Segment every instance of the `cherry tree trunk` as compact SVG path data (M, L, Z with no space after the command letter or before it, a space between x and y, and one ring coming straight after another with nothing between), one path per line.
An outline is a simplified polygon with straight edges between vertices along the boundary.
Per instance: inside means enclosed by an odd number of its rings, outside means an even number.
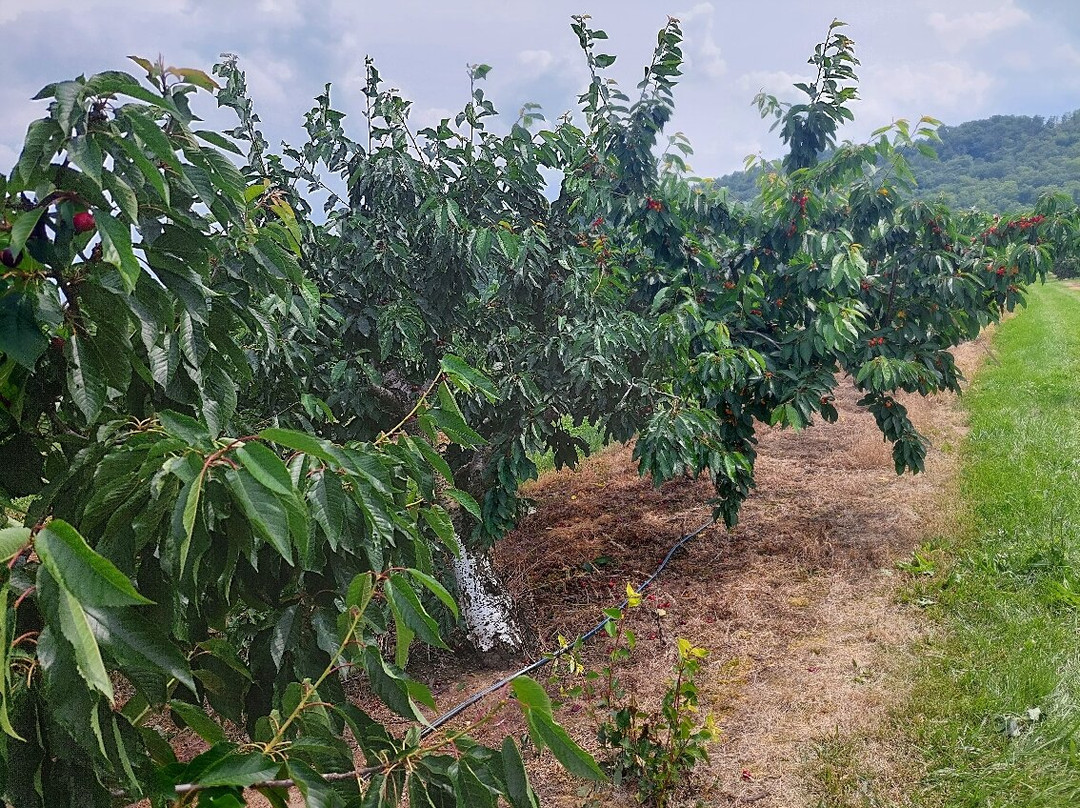
M470 642L483 657L501 660L521 656L526 646L526 632L522 627L512 599L494 567L490 554L467 546L453 562L453 568L457 583L460 609Z

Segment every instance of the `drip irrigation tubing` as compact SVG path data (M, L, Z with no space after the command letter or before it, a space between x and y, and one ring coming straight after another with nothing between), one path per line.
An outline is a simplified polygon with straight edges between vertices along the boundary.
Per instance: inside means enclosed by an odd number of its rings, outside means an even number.
M421 733L421 738L426 737L486 697L510 683L514 678L531 673L550 663L599 633L613 619L606 616L588 631L578 637L575 641L537 659L517 671L482 689L431 721ZM714 524L716 520L710 520L691 532L683 535L669 550L659 565L634 591L641 592L653 583L680 548ZM364 777L382 770L386 766L374 766L349 772L331 773L322 776L328 781L339 781ZM297 785L293 779L283 779L252 784L251 788L273 787L288 788ZM186 783L174 787L177 794L186 794L203 790L205 786L195 783ZM616 608L623 610L628 606L629 598L625 598Z
M580 644L586 642L602 630L613 619L607 616L573 642L539 658L513 673L473 694L460 703L431 721L421 732L421 738L426 737L456 717L467 709L508 684L517 677L530 674L569 652ZM634 591L641 592L654 582L678 550L714 524L715 520L710 520L691 532L684 535L673 545L659 565ZM628 605L629 599L625 598L616 608L623 611Z

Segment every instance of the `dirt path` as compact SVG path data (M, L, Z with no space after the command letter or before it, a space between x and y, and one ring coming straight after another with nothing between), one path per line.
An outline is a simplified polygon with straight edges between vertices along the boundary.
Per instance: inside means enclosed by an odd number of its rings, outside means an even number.
M746 504L737 530L710 529L670 564L655 589L664 617L648 606L636 617L640 646L621 674L643 699L656 698L672 667L674 637L683 636L712 652L702 680L702 707L716 715L722 733L707 764L699 767L683 801L685 805L779 808L838 803L818 800L872 789L889 805L905 805L904 783L912 774L892 751L881 725L890 705L903 696L905 684L893 675L913 640L928 630L917 605L899 605L895 594L904 577L894 567L949 519L949 486L965 424L953 396L904 400L916 425L933 441L925 475L896 477L889 450L869 415L855 407L856 394L848 388L838 394L839 422L796 433L771 429L761 439L756 491ZM640 581L653 569L676 538L708 518L709 484L673 481L656 490L633 469L628 448L619 446L592 459L577 472L550 475L528 488L538 510L498 547L498 559L550 648L557 634L572 637L595 621L599 608L613 604L626 581ZM545 806L581 806L578 785L541 760L533 762L535 783ZM573 706L558 716L586 747L593 731ZM968 377L986 354L985 340L962 348L957 358ZM599 804L634 806L632 794L604 794ZM586 659L602 665L605 642L588 650ZM865 774L861 782L844 782L857 768Z

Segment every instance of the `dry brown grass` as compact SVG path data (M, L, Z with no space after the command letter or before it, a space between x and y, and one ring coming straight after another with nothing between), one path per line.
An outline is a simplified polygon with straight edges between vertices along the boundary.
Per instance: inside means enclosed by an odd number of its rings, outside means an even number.
M813 784L805 776L818 742L851 738L857 765L872 775L883 804L905 805L905 783L913 775L890 745L882 724L890 707L903 697L905 685L896 675L909 644L927 629L917 608L897 604L895 564L950 521L949 486L964 422L952 396L904 399L917 426L933 440L925 475L899 477L871 416L855 407L856 393L848 387L838 393L838 423L817 425L801 433L766 429L761 438L756 490L745 505L737 530L710 529L670 564L654 591L668 606L665 617L637 615L640 648L621 673L642 700L657 700L671 669L673 637L684 636L712 652L701 683L703 706L717 716L722 732L708 764L698 768L685 794L686 805L790 807L814 804ZM578 472L551 474L527 489L539 509L499 547L497 557L519 598L528 604L535 624L551 646L556 635L574 636L593 622L599 608L615 603L625 581L638 582L655 567L675 538L708 518L708 484L678 480L655 489L636 475L627 447L616 447L587 462ZM545 806L581 805L576 785L547 762L535 761L533 775ZM986 355L985 340L960 348L957 361L969 376ZM559 716L586 746L593 730L582 711ZM633 805L632 795L610 793L602 804ZM603 664L602 642L585 654L595 665ZM588 571L599 557L612 560L602 571Z

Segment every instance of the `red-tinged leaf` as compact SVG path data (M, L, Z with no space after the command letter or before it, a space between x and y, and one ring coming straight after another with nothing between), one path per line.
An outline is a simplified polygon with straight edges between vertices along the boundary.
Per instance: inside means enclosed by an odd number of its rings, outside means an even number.
M191 84L195 85L210 92L220 88L216 81L203 71L198 69L190 68L181 68L169 67L166 72L176 76Z

